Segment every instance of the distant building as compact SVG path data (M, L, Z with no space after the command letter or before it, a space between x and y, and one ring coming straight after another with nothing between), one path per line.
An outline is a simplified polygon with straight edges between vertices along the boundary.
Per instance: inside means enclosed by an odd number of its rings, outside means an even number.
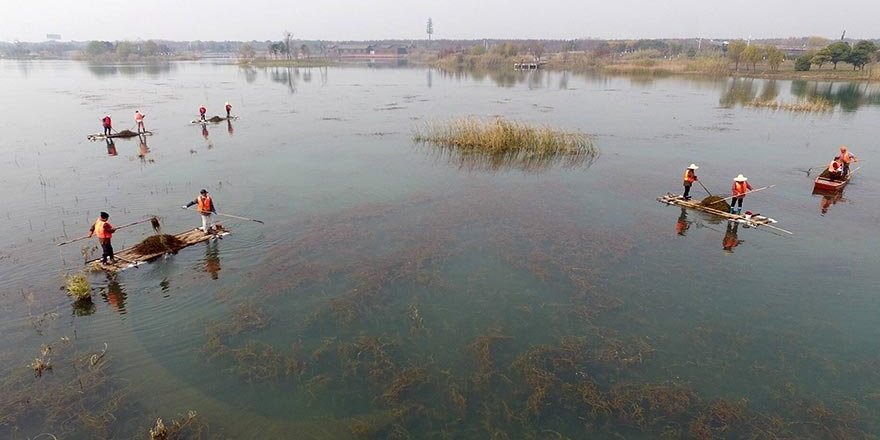
M341 59L391 59L406 58L408 54L407 48L403 46L393 45L352 44L341 44L330 47L330 55Z

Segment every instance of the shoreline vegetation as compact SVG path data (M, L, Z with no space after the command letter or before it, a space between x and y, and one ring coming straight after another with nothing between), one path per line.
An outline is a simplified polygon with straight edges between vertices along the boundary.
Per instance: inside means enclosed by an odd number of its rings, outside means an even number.
M795 70L795 61L783 61L775 71L764 61L757 63L754 69L736 69L727 58L719 56L699 56L692 58L665 59L661 58L599 58L582 54L567 56L563 54L555 54L540 62L541 68L557 71L569 71L577 73L601 73L613 75L662 76L677 75L792 80L855 81L880 81L880 65L871 65L862 70L834 69L827 67L815 70L801 71ZM446 70L468 69L481 70L505 69L512 70L515 63L533 61L529 58L516 56L507 57L490 54L480 55L451 55L426 64Z
M432 60L429 55L421 60L441 69L513 69L516 63L533 63L547 69L612 74L659 76L669 75L718 76L782 79L880 81L880 51L875 41L861 40L854 43L811 37L802 41L788 41L795 47L736 40L712 44L703 49L701 39L696 47L679 42L668 42L663 40L593 41L590 47L575 41L564 44L548 52L543 41L531 41L520 44L510 43L498 44L490 47L486 44L451 50L440 50ZM838 68L838 64L852 66L851 70L845 67Z

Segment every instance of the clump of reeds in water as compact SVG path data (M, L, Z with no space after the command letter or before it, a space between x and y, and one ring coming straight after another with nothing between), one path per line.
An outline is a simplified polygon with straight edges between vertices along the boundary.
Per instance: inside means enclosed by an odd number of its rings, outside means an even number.
M829 112L833 110L833 104L828 100L820 98L811 99L794 102L786 102L775 100L765 100L757 99L751 102L748 106L759 108L764 108L772 110L782 110L794 112L819 113Z
M87 300L91 299L91 286L85 275L79 274L69 275L65 277L65 290L70 297L77 301Z
M417 130L413 137L416 142L434 145L450 155L450 162L459 162L462 167L473 169L489 169L516 168L527 171L536 170L559 163L573 167L595 159L598 154L598 150L588 135L580 132L568 132L546 126L538 126L497 118L490 120L475 118L464 118L441 123L429 124Z

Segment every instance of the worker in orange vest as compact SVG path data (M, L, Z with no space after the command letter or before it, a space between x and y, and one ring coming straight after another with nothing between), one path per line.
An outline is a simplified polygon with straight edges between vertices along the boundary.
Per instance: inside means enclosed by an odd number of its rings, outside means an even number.
M733 180L732 191L732 196L730 213L740 213L741 211L744 198L747 193L752 190L752 186L748 182L748 178L740 174ZM738 203L738 208L735 208Z
M202 189L199 196L194 200L183 206L184 210L194 205L197 205L197 209L202 218L202 231L208 234L215 226L212 221L212 215L216 213L216 209L212 199L206 190ZM210 227L207 225L211 223Z
M845 178L849 173L850 163L858 161L858 158L848 151L847 147L843 144L840 148L840 153L837 159L841 161L843 165L843 169L842 174Z
M102 253L101 264L107 264L108 258L111 263L115 263L114 253L111 242L112 234L116 232L116 230L109 222L109 214L105 212L101 212L99 217L89 231L88 237L97 236L99 242L102 248Z
M200 118L201 121L206 121L206 107L203 105L202 104L199 108Z
M840 157L835 157L829 165L828 169L829 175L830 180L841 180L844 175L844 167L843 163L840 159Z
M695 172L699 167L692 163L685 171L683 176L683 180L684 190L683 196L685 200L690 200L691 198L689 195L690 190L693 183L698 180Z
M144 119L145 115L139 112L139 110L136 110L134 118L136 123L136 129L137 133L144 133L146 132L144 124Z

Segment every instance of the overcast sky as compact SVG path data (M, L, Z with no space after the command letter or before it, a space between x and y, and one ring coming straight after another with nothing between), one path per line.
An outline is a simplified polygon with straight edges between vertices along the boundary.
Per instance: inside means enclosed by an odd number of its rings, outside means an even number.
M170 39L175 40L279 40L285 28L301 39L352 40L377 39L424 39L427 17L434 18L435 39L521 38L638 38L697 37L756 38L819 35L836 39L845 28L852 38L880 38L877 21L880 16L880 0L601 0L445 0L318 0L311 2L299 0L161 0L124 1L114 0L0 0L0 40L44 41L47 33L61 34L64 40Z

